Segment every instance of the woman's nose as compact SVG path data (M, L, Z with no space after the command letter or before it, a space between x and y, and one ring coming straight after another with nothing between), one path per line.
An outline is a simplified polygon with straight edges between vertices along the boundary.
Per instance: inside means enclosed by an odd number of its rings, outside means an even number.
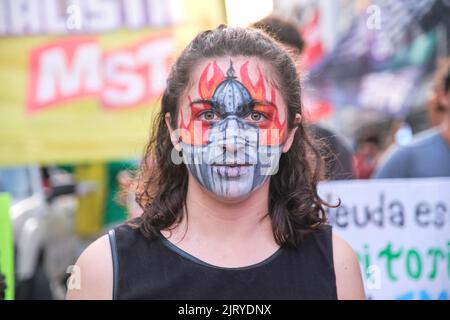
M224 132L224 143L223 147L224 151L230 152L234 152L238 150L242 147L241 144L242 144L239 138L239 137L242 133L242 129L238 119L234 117L230 117L225 121Z
M227 135L224 142L223 149L224 152L235 153L240 152L238 151L244 150L245 146L245 141L240 141L240 140L237 135Z

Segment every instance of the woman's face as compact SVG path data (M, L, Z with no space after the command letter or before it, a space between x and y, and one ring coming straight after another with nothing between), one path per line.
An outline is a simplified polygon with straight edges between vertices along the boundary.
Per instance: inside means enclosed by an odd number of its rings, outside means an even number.
M180 99L175 136L181 138L182 159L191 174L203 187L217 196L229 199L236 199L244 197L262 185L269 177L277 172L280 156L288 136L286 107L280 93L275 86L275 79L267 64L251 57L229 57L205 60L192 72L190 85Z

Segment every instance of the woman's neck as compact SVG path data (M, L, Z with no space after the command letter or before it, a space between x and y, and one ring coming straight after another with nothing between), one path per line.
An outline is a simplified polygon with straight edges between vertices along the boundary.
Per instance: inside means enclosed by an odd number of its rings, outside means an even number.
M186 203L186 211L181 222L173 231L171 237L173 242L183 241L181 240L200 241L207 240L213 243L219 243L233 245L254 239L260 241L273 244L275 243L273 236L271 220L268 214L268 210L269 180L250 194L247 198L237 201L225 201L218 199L203 189L194 178L190 175Z

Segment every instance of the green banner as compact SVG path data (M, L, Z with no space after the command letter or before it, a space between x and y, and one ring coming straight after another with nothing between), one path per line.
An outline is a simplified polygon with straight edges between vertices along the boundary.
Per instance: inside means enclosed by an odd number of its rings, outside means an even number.
M14 251L13 240L12 227L9 210L11 200L9 194L4 193L0 193L0 272L4 274L7 287L6 290L5 300L14 300Z

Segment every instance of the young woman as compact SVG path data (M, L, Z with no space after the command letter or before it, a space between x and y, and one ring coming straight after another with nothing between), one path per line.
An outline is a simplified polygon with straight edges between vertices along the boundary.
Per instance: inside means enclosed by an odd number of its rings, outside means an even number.
M172 68L162 100L162 107L142 165L140 179L143 183L138 199L143 210L141 217L116 228L90 245L77 261L80 288L68 290L67 299L361 299L365 297L359 267L355 254L346 242L332 233L324 214L324 203L316 192L321 170L321 159L303 124L299 80L294 63L283 49L268 36L258 30L221 27L200 33L185 49Z

